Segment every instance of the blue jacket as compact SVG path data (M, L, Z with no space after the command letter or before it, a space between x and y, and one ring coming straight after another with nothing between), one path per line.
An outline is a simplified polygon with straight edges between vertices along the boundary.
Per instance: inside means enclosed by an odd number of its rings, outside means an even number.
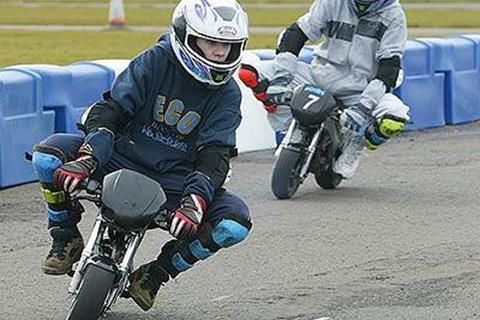
M217 88L211 88L199 82L187 73L177 60L170 43L170 34L160 37L160 41L132 60L128 67L116 79L111 90L111 97L129 118L128 124L116 134L114 145L107 143L96 143L94 137L99 131L89 134L86 139L93 147L101 166L105 164L114 149L119 154L139 166L154 172L168 181L164 188L174 191L187 193L196 192L204 196L209 202L213 197L214 189L203 176L195 177L194 168L198 150L206 146L215 146L235 148L236 142L235 132L241 121L240 105L241 101L240 89L234 80L230 79L225 85Z

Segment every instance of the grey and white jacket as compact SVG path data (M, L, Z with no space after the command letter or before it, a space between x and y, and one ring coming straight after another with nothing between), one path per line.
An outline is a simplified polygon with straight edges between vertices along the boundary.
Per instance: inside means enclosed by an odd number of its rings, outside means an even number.
M347 105L352 105L360 102L368 108L374 108L386 92L386 88L383 82L375 78L378 68L379 60L403 55L407 38L407 28L405 14L398 0L394 1L378 11L358 17L354 11L345 0L316 0L312 5L308 13L299 18L297 23L300 28L310 40L316 42L324 36L325 40L316 47L313 54L314 58L311 65L310 71L316 85L325 88L342 100ZM282 52L275 57L275 77L295 73L298 61L297 57L289 52Z

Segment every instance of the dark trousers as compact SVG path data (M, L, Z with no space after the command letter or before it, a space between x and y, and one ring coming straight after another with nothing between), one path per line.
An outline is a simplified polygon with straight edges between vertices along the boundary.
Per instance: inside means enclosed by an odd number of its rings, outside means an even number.
M247 206L239 197L228 191L220 188L216 193L203 217L196 236L191 239L182 241L174 240L168 242L163 246L159 259L163 267L174 277L180 272L189 269L197 260L205 259L220 249L231 246L245 239L251 227L251 217ZM62 163L74 160L78 150L83 142L83 137L79 135L67 134L55 134L40 143L33 154L33 165L38 175L44 193L55 194L61 191L52 186L53 173ZM110 160L106 165L95 172L95 178L101 182L104 175L123 168L138 172L148 176L161 184L167 196L167 200L164 207L172 211L178 208L182 195L178 188L169 186L170 177L166 179L157 173L140 166L119 154L114 152ZM65 194L65 203L47 204L47 208L49 220L49 226L69 226L76 225L80 220L83 209L80 204L70 202Z

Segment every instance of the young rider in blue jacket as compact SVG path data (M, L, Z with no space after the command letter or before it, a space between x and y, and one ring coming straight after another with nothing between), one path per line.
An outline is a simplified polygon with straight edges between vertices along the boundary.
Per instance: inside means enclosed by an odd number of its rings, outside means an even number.
M229 247L245 239L251 227L249 209L240 198L222 188L228 172L230 158L235 152L235 132L241 121L240 107L241 97L240 91L232 76L239 65L248 35L248 22L246 14L235 0L182 0L173 13L171 33L163 35L156 44L132 60L127 69L120 74L103 100L91 106L84 121L86 137L69 134L55 134L36 146L33 155L33 164L40 180L42 192L47 203L49 230L53 241L51 249L42 264L42 270L48 274L66 274L80 257L83 246L82 237L77 227L83 209L78 202L70 201L69 194L76 189L80 181L93 175L97 178L124 167L146 175L161 183L167 195L166 208L173 211L170 232L176 239L164 244L158 257L131 274L128 291L136 303L145 311L151 308L160 285L223 248Z

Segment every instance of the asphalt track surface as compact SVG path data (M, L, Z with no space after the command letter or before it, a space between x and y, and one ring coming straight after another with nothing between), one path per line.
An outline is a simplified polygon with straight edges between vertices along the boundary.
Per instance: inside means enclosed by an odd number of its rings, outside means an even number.
M423 320L480 319L480 187L480 124L465 125L405 134L364 159L356 176L331 192L319 189L311 176L291 201L276 201L270 192L269 183L273 159L271 150L240 155L234 162L235 175L228 188L242 196L249 204L254 220L253 232L244 243L224 251L198 265L161 289L153 309L145 314L132 301L121 299L105 319L165 319L174 320L205 319L272 319L313 320L327 317L334 319L390 320L395 319ZM28 184L0 191L0 319L63 319L70 304L66 294L69 278L48 276L41 273L39 266L49 247L49 240L45 230L45 214L37 184ZM148 234L135 261L137 265L155 256L162 242L169 238L164 232L154 230ZM94 215L90 207L80 226L86 236L92 225Z

